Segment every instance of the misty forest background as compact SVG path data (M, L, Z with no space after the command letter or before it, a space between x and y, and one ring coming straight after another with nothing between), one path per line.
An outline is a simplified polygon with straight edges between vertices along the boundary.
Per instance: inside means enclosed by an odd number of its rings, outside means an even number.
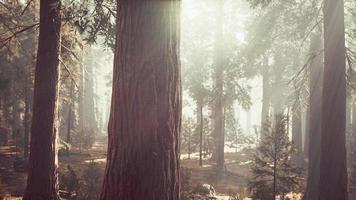
M105 0L0 0L0 199L49 200L67 199L84 200L185 200L200 199L245 200L249 199L264 200L356 200L356 0L351 0Z

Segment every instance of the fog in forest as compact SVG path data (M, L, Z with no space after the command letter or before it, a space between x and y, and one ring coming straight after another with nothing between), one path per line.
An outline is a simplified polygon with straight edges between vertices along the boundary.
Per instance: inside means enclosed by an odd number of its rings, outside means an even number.
M356 200L356 0L350 0L96 0L39 0L0 0L0 199L11 200L222 200Z

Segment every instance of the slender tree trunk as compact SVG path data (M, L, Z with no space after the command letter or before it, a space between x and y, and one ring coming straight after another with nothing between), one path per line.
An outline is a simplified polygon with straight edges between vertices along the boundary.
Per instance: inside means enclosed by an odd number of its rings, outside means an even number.
M69 105L69 109L67 115L68 113L67 118L67 129L66 141L69 145L71 142L71 137L72 121L72 109L71 105Z
M58 95L59 65L60 45L60 29L61 25L60 14L60 0L54 0L50 1L44 0L40 0L40 31L35 74L34 100L33 105L33 114L31 131L30 152L27 185L23 200L58 200L57 167L58 160L56 144L57 140L58 114Z
M305 123L304 126L304 147L303 147L305 159L309 157L309 154L310 136L311 138L310 133L310 115L311 111L310 110L310 104L308 108L306 108L306 113L303 113L303 122ZM319 103L321 106L320 102L319 100Z
M30 120L31 110L30 106L31 102L30 97L30 87L26 86L25 89L24 93L25 95L25 108L23 124L24 128L24 158L27 159L29 154L29 145L30 127Z
M202 156L203 146L203 101L202 101L198 104L200 104L199 107L200 123L199 130L200 128L199 141L199 166L202 166L202 158L203 154Z
M264 59L262 77L262 85L263 95L262 104L261 123L261 131L264 125L267 121L269 117L270 109L270 92L269 87L270 89L270 82L269 84L270 78L269 73L269 69L267 57L265 58ZM261 135L260 137L260 141L263 141L264 139L264 135Z
M348 200L347 189L347 179L346 156L345 138L346 108L346 90L345 67L345 38L344 15L344 5L343 0L324 0L324 38L325 60L323 87L322 122L321 148L320 171L320 183L319 200Z
M192 158L191 157L191 131L188 131L188 159Z
M180 29L180 0L165 1L147 0L120 0L118 3L117 34L114 65L112 102L109 126L109 136L107 165L100 200L179 200L179 170L180 166L179 155L179 143L181 124L181 90L179 53Z
M277 135L274 135L274 149L273 166L273 199L276 200L277 190Z
M301 109L299 105L294 109L294 110L292 114L292 138L293 144L296 150L297 151L293 154L291 159L294 164L299 167L301 167L303 166L303 162L302 137L302 133L301 114Z
M320 102L322 101L323 65L321 50L322 46L321 38L320 34L316 34L312 36L310 49L311 53L314 57L310 65L310 76L309 89L310 93L309 100L309 120L309 137L308 141L310 146L308 154L308 169L307 186L305 196L305 200L317 200L319 192L320 166L321 125L321 111L322 107Z
M71 142L71 135L73 116L72 118L73 113L73 109L74 95L74 84L75 83L71 82L70 89L70 98L73 98L69 100L71 101L70 102L68 106L67 125L67 130L66 141L69 145Z

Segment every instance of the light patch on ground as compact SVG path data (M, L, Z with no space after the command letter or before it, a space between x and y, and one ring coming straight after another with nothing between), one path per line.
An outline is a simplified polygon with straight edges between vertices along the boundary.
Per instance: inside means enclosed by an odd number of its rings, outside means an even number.
M106 163L106 158L102 158L98 159L86 160L85 163L89 163L93 162L98 163Z

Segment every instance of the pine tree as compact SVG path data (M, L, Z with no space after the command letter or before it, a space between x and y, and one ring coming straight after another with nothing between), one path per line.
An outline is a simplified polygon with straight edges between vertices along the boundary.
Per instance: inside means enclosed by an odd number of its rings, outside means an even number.
M277 114L273 128L270 122L265 122L263 129L264 138L261 142L256 152L252 169L253 177L249 184L249 189L251 190L254 199L274 200L277 195L283 195L298 188L298 181L300 177L301 169L296 167L291 164L290 159L291 155L294 153L294 149L288 137L286 129L287 125L287 117Z

